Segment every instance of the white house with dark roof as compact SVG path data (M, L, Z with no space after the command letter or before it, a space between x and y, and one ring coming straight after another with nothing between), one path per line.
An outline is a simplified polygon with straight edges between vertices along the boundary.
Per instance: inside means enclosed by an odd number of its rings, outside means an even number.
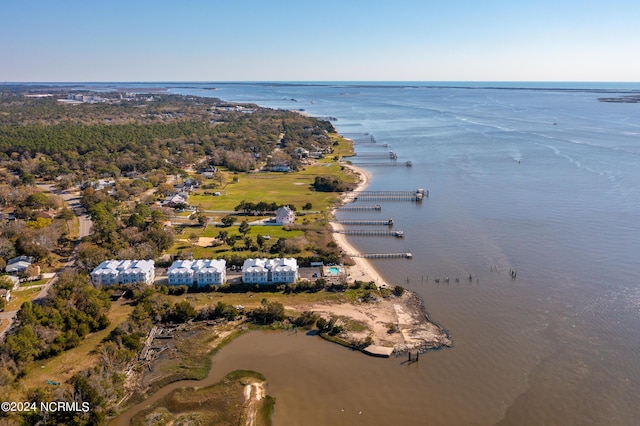
M155 264L153 260L108 260L103 262L91 272L92 281L94 285L110 285L136 283L141 282L147 284L153 284L155 277Z
M200 259L196 260L179 260L174 262L167 271L168 281L169 285L189 285L197 284L198 286L213 285L222 285L226 280L226 261L222 259Z
M245 260L242 269L242 279L244 283L264 284L279 283L292 283L297 281L299 277L297 261L293 258L283 258L269 259L263 258L255 259L251 258Z
M284 206L277 209L276 213L275 224L290 225L294 224L295 220L295 213L292 209L287 206Z

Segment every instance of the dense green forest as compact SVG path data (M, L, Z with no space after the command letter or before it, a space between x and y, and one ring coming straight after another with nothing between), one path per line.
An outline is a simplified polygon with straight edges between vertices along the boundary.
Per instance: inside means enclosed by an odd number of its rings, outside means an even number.
M206 159L210 164L227 166L232 170L247 171L255 167L257 160L266 159L277 147L294 171L300 165L295 149L299 147L315 151L329 148L330 141L326 134L334 130L330 123L288 111L260 108L254 105L236 106L216 99L174 95L158 95L113 103L89 103L71 104L59 102L58 97L30 98L16 93L0 93L0 160L7 162L12 170L51 180L70 174L83 177L114 176L129 172L144 173L157 170L174 173L180 168Z

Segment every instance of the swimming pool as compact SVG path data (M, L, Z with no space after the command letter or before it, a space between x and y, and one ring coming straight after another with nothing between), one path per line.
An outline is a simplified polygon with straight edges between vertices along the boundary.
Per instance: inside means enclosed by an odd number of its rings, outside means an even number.
M338 275L340 273L340 269L337 267L330 267L329 269L329 273L332 275Z

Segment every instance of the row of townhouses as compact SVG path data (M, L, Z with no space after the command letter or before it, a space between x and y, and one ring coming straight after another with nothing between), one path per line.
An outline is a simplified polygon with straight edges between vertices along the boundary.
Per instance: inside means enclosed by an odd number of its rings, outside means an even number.
M221 259L201 259L197 260L181 260L175 261L167 271L168 281L168 285L193 285L195 282L198 286L213 285L220 285L226 281L226 261Z
M226 282L226 261L222 259L200 259L196 260L177 260L167 269L168 285L196 285L200 286L213 285L220 285ZM93 285L109 285L135 283L153 284L155 277L155 264L153 260L106 260L94 269L91 275ZM297 281L299 276L297 260L293 258L281 258L271 259L262 258L258 259L245 259L242 269L242 279L243 283L260 284L283 283L292 283Z
M91 272L92 284L109 285L135 283L140 283L153 284L155 277L155 264L153 260L108 260L103 262Z

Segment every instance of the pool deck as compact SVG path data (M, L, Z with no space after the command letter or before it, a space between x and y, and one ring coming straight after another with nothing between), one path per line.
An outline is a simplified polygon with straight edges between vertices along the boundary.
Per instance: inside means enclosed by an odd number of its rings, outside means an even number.
M324 266L322 271L322 275L325 277L338 277L342 275L346 275L346 271L344 267L345 266L337 265L334 265L330 266Z

